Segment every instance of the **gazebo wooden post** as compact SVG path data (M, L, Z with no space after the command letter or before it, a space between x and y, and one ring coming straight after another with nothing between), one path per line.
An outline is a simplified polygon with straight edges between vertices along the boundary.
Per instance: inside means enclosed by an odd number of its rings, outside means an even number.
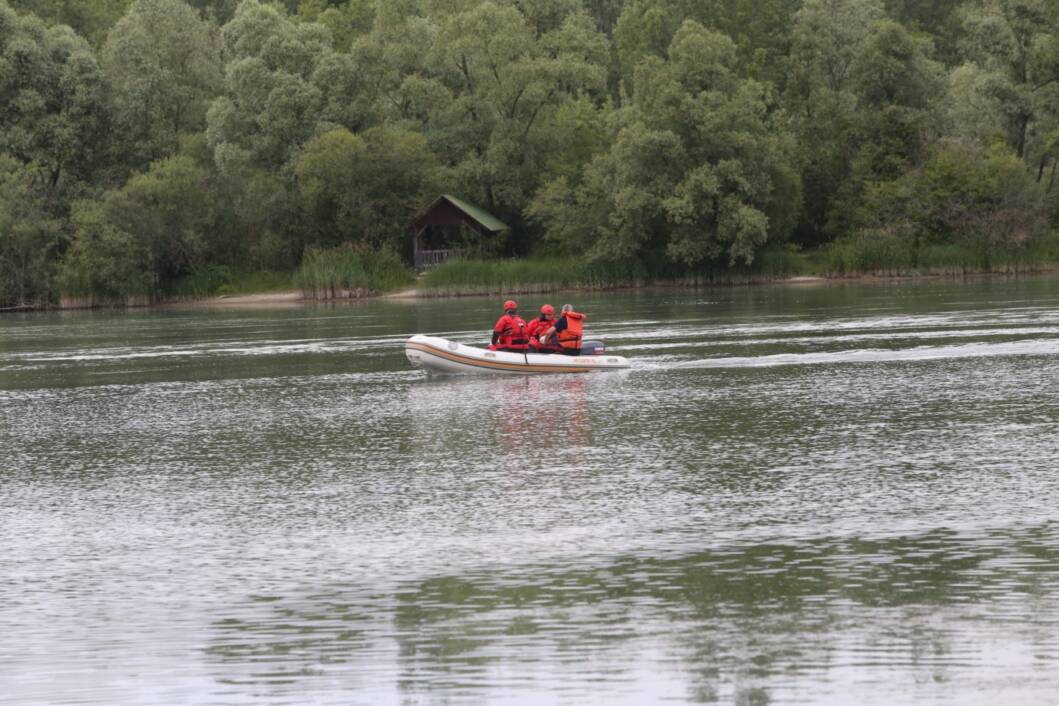
M413 235L413 265L418 269L421 265L420 250L421 252L421 237L430 226L429 225L425 225L419 228L412 227Z

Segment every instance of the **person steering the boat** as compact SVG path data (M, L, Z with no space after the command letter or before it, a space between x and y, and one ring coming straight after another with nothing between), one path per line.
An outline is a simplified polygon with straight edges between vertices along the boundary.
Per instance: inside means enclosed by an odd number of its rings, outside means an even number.
M561 310L561 314L554 324L541 334L538 340L541 345L551 345L556 346L560 352L570 355L580 355L581 349L584 315L574 311L572 305L564 304Z
M540 310L540 316L530 321L527 327L526 332L529 339L529 351L537 353L550 353L559 352L559 348L557 344L549 343L541 343L540 336L546 331L553 326L555 319L555 310L553 306L549 304L544 304Z
M517 352L525 352L528 347L528 340L526 332L526 323L517 313L517 303L511 299L504 303L504 313L497 322L493 329L490 350Z

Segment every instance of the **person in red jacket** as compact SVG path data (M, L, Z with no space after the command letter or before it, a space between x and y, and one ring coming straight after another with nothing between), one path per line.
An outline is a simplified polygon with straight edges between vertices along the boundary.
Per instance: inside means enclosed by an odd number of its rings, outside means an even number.
M551 353L560 351L558 346L550 343L542 344L538 338L554 324L554 317L555 311L553 306L549 304L544 304L540 310L540 316L530 321L527 327L526 332L529 339L529 351L539 353Z
M562 308L560 316L551 327L541 333L538 339L541 345L555 345L562 353L570 355L580 355L583 331L583 322L586 318L585 315L574 311L572 305L566 303Z
M493 328L491 350L518 352L525 352L528 347L528 340L526 334L526 323L517 313L517 303L511 299L504 303L504 313Z

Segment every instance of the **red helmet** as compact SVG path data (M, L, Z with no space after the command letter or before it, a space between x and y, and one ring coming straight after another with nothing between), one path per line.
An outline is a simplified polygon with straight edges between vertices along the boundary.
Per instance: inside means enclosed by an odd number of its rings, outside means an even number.
M505 311L509 310L513 310L517 309L517 303L513 300L506 300L503 306Z
M554 315L555 310L553 306L549 304L545 304L540 308L540 313L546 315Z

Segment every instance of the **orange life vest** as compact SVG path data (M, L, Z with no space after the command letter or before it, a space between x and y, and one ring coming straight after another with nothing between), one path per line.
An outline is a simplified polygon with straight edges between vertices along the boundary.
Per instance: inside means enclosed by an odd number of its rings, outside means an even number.
M581 346L583 327L583 322L586 317L580 313L569 311L562 314L567 322L567 327L558 333L558 340L561 347L568 350L580 350Z
M519 315L504 314L498 321L494 328L494 332L498 333L497 348L511 350L522 351L526 350L528 342L526 331L526 323Z

